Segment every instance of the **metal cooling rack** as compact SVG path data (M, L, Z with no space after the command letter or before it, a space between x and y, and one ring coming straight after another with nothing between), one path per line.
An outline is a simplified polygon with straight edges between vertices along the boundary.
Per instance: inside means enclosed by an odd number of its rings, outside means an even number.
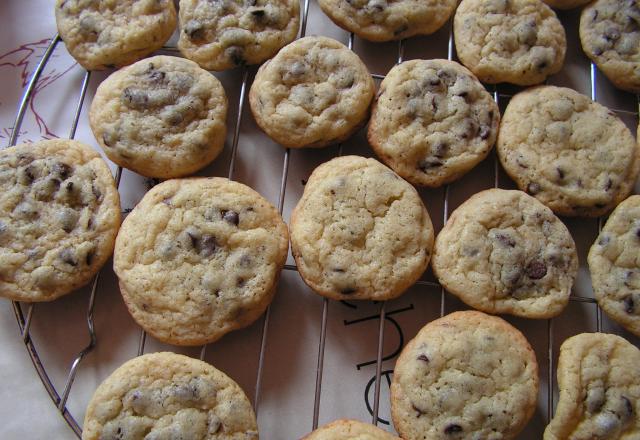
M81 362L96 346L96 335L94 327L94 310L97 288L100 281L100 272L92 282L86 317L86 321L90 342L79 352L70 366L62 393L54 386L39 355L30 333L31 325L34 319L35 303L11 302L22 339L33 364L46 390L62 416L79 439L83 430L67 407L67 402ZM19 104L10 140L9 146L16 145L25 112L31 99L40 75L60 42L60 37L56 34L52 39L31 77ZM328 316L329 300L324 297L318 349L312 429L318 428ZM386 312L384 300L379 307L375 384L371 423L377 425L379 421L380 394ZM228 171L228 179L233 179L241 126L249 81L249 67L241 67L242 78L231 147L231 156ZM553 342L554 320L548 318L546 361L548 367L547 388L547 406L546 423L553 417L554 391ZM261 392L264 362L271 307L268 307L264 315L254 393L254 411L258 413ZM91 71L85 71L69 135L70 140L74 138L91 76ZM278 201L278 210L282 215L290 160L290 150L285 148ZM571 294L569 301L592 304L595 309L597 331L602 331L602 312L594 298ZM445 315L446 296L445 289L436 282L419 280L416 285L440 289L440 317ZM597 101L597 85L598 71L595 64L590 62L590 83L591 99ZM304 0L300 32L300 38L306 35L310 0ZM448 23L449 33L446 51L448 60L454 60L454 46L452 20ZM448 220L450 184L443 187L443 225ZM500 92L497 86L491 86L492 96L499 106L513 95ZM498 158L493 151L494 187L499 187L500 169ZM144 353L147 333L141 329L137 352L138 357ZM404 61L404 39L398 42L397 63ZM639 112L616 109L610 109L617 113L638 116L640 111L640 95L637 95ZM119 187L123 169L117 166L115 177L117 187ZM355 34L350 33L347 46L353 51ZM202 345L199 358L204 360L207 345ZM377 80L383 80L385 75L372 73L372 77ZM175 47L163 47L164 51L179 53ZM284 270L297 271L295 265L285 265ZM602 229L603 217L598 219L598 232ZM342 155L342 145L338 149L338 155Z

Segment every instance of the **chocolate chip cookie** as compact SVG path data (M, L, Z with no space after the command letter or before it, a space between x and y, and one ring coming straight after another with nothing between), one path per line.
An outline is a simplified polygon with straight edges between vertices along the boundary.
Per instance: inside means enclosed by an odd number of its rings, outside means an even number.
M99 154L90 147L72 140L58 139L14 146L0 151L0 295L17 301L51 301L88 283L111 255L120 222L120 209L119 196L110 170Z
M637 369L640 364L640 350L620 336L600 333L584 333L569 338L562 344L558 363L557 374L560 392L555 414L544 433L544 440L585 439L635 439L640 437L640 377L637 373Z
M125 439L159 439L258 440L258 429L255 414L247 397L239 385L226 375L207 363L182 355L166 352L142 355L127 362L113 372L96 390L86 411L82 436L82 440Z
M612 213L589 252L588 261L595 296L600 306L609 316L635 334L640 336L640 195L634 195L622 202Z
M299 0L222 0L218 1L202 0L180 0L179 17L181 30L178 45L181 52L188 58L194 61L207 70L224 70L247 64L258 64L271 57L297 36L299 25Z
M492 83L508 82L519 85L531 85L541 83L550 75L559 71L563 65L566 49L566 40L564 28L551 8L539 0L462 0L454 16L454 34L457 53L460 60L469 69L483 82Z
M226 132L227 99L221 83L212 75L193 62L182 58L167 56L157 56L140 61L109 76L98 88L92 103L89 118L94 135L108 157L117 164L149 177L166 178L178 177L191 174L207 165L216 158L223 148Z
M348 31L354 33L364 39L379 42L402 39L417 35L427 35L433 33L442 27L456 8L456 0L397 0L393 1L379 0L319 0L319 4L322 10L334 23Z
M297 148L304 147L321 147L343 141L364 125L369 114L369 107L375 91L374 83L366 67L357 55L335 40L324 37L305 37L286 46L272 59L261 66L251 87L249 96L252 113L258 125L270 137L285 147Z
M134 62L160 48L173 34L177 21L175 8L172 0L113 0L105 1L83 0L57 0L55 7L56 22L59 34L70 54L87 70L98 70L123 66Z
M325 425L317 429L300 440L400 440L399 438L373 425L355 420L341 419Z
M368 139L377 155L389 166L401 176L414 184L436 187L459 178L486 157L496 140L500 116L497 104L473 74L458 63L445 60L410 60L393 67L381 84L373 109L368 131Z
M514 190L490 189L474 195L455 210L436 239L432 266L439 281L448 290L470 306L489 313L507 313L528 318L548 318L558 315L567 304L578 267L576 246L566 226L554 215L552 211L534 198L520 191Z
M273 298L277 281L288 251L288 231L277 210L267 200L245 185L222 178L189 178L164 181L149 191L124 221L115 245L114 268L120 282L121 293L130 312L139 325L161 341L178 345L197 345L215 341L230 331L247 326L261 315Z
M416 190L391 170L375 160L356 156L345 156L330 160L314 170L307 183L302 197L292 212L290 225L292 250L300 275L309 286L320 295L338 300L359 299L383 300L397 297L418 280L426 268L431 254L434 233L430 217Z
M538 366L534 352L521 332L500 318L473 311L453 313L429 323L404 348L396 364L391 389L391 410L395 428L404 440L443 439L513 439L525 426L535 411L538 389Z
M497 152L504 169L520 188L537 198L559 215L596 217L608 212L629 195L640 170L640 147L627 127L612 111L583 95L571 89L552 86L542 86L523 91L512 98L503 115L497 142Z
M596 63L598 67L616 87L635 93L640 93L640 0L597 0L584 9L581 14L579 31L582 48L590 59Z

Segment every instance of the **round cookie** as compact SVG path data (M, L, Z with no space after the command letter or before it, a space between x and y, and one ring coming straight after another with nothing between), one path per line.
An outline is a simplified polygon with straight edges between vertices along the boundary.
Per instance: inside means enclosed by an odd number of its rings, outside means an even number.
M206 69L220 71L247 64L258 64L274 55L284 46L294 40L298 32L299 24L299 0L255 0L244 2L229 1L215 2L204 0L180 0L179 16L181 29L178 47L184 55Z
M166 352L160 352L137 357L125 363L113 372L96 390L86 411L82 436L82 440L121 439L157 439L258 440L258 428L255 414L247 397L239 385L225 374L205 362L182 355Z
M633 333L640 337L640 195L633 195L618 205L608 219L601 232L589 251L588 260L594 292L599 305L609 316Z
M598 67L616 87L634 93L640 93L640 0L597 0L582 10L580 20L579 33L582 47L589 58L596 63Z
M92 102L89 118L94 135L108 157L117 164L149 177L164 178L178 177L194 173L214 160L223 149L226 132L227 99L221 83L212 75L193 62L182 58L167 56L156 56L138 62L114 73L101 83Z
M417 35L425 35L432 34L443 26L453 12L456 6L456 0L399 0L387 2L386 0L319 0L319 4L323 12L337 25L369 41L381 42L402 39Z
M636 373L640 360L640 350L618 335L599 333L583 333L565 340L561 347L557 370L559 397L555 414L544 432L544 440L585 439L636 439L640 437L640 376Z
M541 83L550 75L559 71L563 65L566 49L566 40L564 28L551 8L539 0L461 0L454 18L454 35L457 54L462 63L468 68L483 82L492 83L508 82L519 85L531 85Z
M172 0L110 0L104 1L82 0L56 0L55 13L58 32L70 54L87 70L99 70L127 65L140 59L160 48L173 34L177 21L175 8Z
M325 425L315 430L300 440L400 440L399 438L373 425L355 420L341 419Z
M592 0L543 0L546 4L553 8L563 10L573 9L588 4Z
M114 180L107 165L95 150L79 142L63 139L55 139L20 145L0 150L0 296L19 301L50 301L81 287L90 281L111 255L120 222L120 202Z
M459 178L486 157L496 140L500 116L497 104L471 72L457 63L445 60L410 60L393 67L382 82L373 109L368 131L368 139L376 154L399 175L416 185L436 187Z
M303 195L291 214L290 228L292 252L299 272L304 281L320 295L337 300L367 299L384 300L397 297L417 281L427 267L432 250L434 231L429 215L416 189L378 161L357 156L343 156L326 162L314 170L305 186Z
M164 181L149 191L124 221L115 245L114 266L124 300L134 319L148 332L163 342L180 345L198 345L215 341L230 331L247 326L261 315L273 298L277 281L288 252L288 231L277 210L259 194L245 185L222 178L190 178Z
M396 364L391 387L391 412L395 428L404 440L457 438L474 439L513 439L525 426L535 411L538 388L538 368L535 354L523 334L501 318L474 311L465 311L450 314L427 324L403 350Z
M578 267L578 260L576 246L566 226L554 215L552 211L534 198L520 191L514 190L490 189L474 195L455 210L436 239L432 265L435 274L441 284L450 292L472 307L490 313L507 313L528 318L548 318L558 315L567 305Z
M552 86L541 86L520 92L511 99L503 115L496 146L498 155L505 170L521 190L528 192L560 215L593 217L603 215L629 195L640 170L640 147L627 127L615 114L602 105L571 89Z
M309 147L321 147L343 141L364 125L369 114L369 107L375 91L375 85L366 67L357 55L335 40L324 37L306 37L295 41L285 47L272 59L261 66L251 87L249 96L251 109L257 124L270 137L283 146L292 148Z

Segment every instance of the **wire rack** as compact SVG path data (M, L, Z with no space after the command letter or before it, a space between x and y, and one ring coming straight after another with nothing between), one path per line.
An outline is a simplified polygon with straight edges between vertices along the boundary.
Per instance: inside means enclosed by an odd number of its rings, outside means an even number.
M11 302L22 339L33 364L47 392L60 413L77 437L81 438L82 428L67 407L67 402L82 361L96 347L96 334L94 326L94 318L96 294L100 279L100 272L92 281L86 316L86 320L89 342L77 355L71 364L61 393L53 384L39 355L31 335L31 326L34 320L35 303ZM16 145L23 119L39 78L61 40L57 33L52 39L30 79L20 101L8 146ZM329 299L323 298L317 357L312 428L318 428L328 319L329 315ZM370 409L372 423L376 425L381 421L379 417L383 352L385 333L386 305L384 301L379 303L377 342L377 349L373 403ZM241 67L241 84L232 138L228 178L233 180L242 120L245 108L246 94L249 85L249 67ZM554 408L554 346L553 342L554 320L549 318L546 322L546 363L548 368L547 387L547 422L551 419ZM263 317L258 364L255 379L253 407L257 415L260 402L267 337L272 307L268 307ZM91 76L91 71L85 71L69 134L70 139L74 138ZM285 148L282 160L282 169L277 208L282 215L290 164L290 150ZM572 294L569 298L571 302L592 304L595 310L597 331L602 331L602 312L594 298ZM420 287L440 289L440 317L445 315L447 295L444 288L435 282L421 280L416 283ZM593 62L589 64L591 100L598 101L597 91L598 71ZM442 187L442 215L443 225L449 219L450 185ZM502 93L496 85L489 88L498 106L504 105L513 94ZM300 38L306 35L310 0L303 0ZM447 59L454 60L454 44L451 19L448 23ZM499 187L500 181L499 163L495 152L493 156L494 187ZM138 342L137 355L141 355L145 352L146 334L141 328ZM404 40L399 40L397 47L397 64L404 60ZM117 166L115 176L116 186L120 186L123 169ZM638 116L639 112L619 109L610 109L617 113ZM354 33L348 36L348 48L354 50ZM383 80L385 75L372 72L372 77L377 80ZM204 359L207 345L200 348L200 359ZM164 47L163 50L179 54L175 47ZM294 265L285 265L284 270L297 271ZM604 218L598 218L598 233L602 227ZM338 145L338 155L342 155L342 145ZM640 96L636 96L640 109Z

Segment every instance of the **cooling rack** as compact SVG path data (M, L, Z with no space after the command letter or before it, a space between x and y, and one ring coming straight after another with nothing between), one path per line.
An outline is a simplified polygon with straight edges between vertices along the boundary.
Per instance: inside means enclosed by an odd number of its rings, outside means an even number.
M25 347L42 382L51 399L77 437L81 437L81 427L67 405L73 385L83 361L96 346L97 340L94 322L96 299L100 278L99 273L92 282L86 313L86 331L89 337L89 343L79 351L68 369L64 386L56 388L37 349L31 333L33 321L39 316L34 314L35 308L46 306L25 303L13 302L13 309ZM375 303L376 308L377 332L371 336L376 345L375 371L372 402L366 401L372 424L388 423L379 417L382 376L389 380L389 376L383 370L383 362L397 355L397 351L384 357L385 324L396 310L390 312L386 302ZM323 298L320 318L312 418L309 428L314 430L319 424L329 313L330 300ZM17 143L23 118L41 74L61 40L57 34L52 39L30 79L19 104L9 144L13 146ZM233 179L245 107L247 89L251 83L250 67L243 67L238 71L241 81L230 147L231 151L227 173L228 179ZM538 361L546 364L546 423L552 417L554 406L554 328L557 324L558 319L548 319L546 323L546 358ZM261 323L261 334L253 397L254 410L258 413L263 385L265 358L272 306L266 310ZM68 138L74 138L85 101L92 72L86 71L83 76ZM282 168L277 206L282 215L285 202L291 158L291 150L285 149L281 158ZM423 279L417 282L417 289L439 290L439 315L443 316L451 298L437 282ZM432 217L439 217L445 224L450 213L451 202L450 189L455 183L439 188L442 206L441 212L430 211ZM569 300L573 303L586 303L595 310L596 330L601 331L603 327L603 316L595 300L589 296L572 294ZM509 99L517 90L509 86L488 86L497 104L503 109ZM594 64L590 62L588 69L591 99L598 101L598 85L601 75ZM448 37L442 52L449 60L455 59L455 54L451 20L447 23ZM300 37L306 34L311 0L304 0L302 11ZM489 160L492 164L494 188L502 184L499 162L493 153ZM144 353L147 340L146 332L140 330L137 347L137 356ZM396 63L402 62L405 57L405 40L397 42ZM639 111L611 108L616 113L637 119ZM119 188L123 169L118 167L115 174L115 181ZM354 50L355 36L349 33L347 43L349 49ZM179 56L176 47L164 47L163 51ZM205 358L207 346L203 345L199 353L200 360ZM287 264L284 269L288 271L297 271L295 265ZM385 74L372 73L373 79L382 80ZM593 235L601 229L603 222L601 217ZM640 109L640 96L635 96L636 104ZM340 144L336 153L341 156L343 150Z

